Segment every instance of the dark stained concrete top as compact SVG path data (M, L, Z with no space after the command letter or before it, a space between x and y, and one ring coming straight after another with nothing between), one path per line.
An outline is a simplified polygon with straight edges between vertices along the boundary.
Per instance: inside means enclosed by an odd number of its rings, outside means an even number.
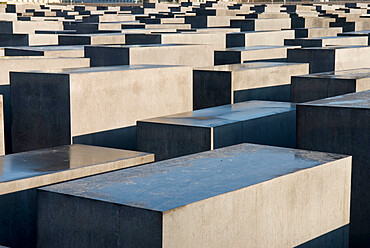
M248 51L259 50L276 49L282 49L295 48L299 48L299 46L270 46L264 45L266 46L256 46L240 47L236 47L224 49L216 50L219 51L241 51L239 52Z
M143 120L145 122L150 122L174 125L194 126L201 127L215 127L248 120L260 118L290 111L295 111L295 104L286 102L260 101L249 101L209 108L183 113L161 117Z
M109 32L105 33L99 33L83 34L62 34L59 36L72 37L86 37L103 36L125 36L125 34L123 33L111 32L107 33Z
M26 50L29 51L56 51L73 50L82 50L84 49L84 45L74 45L58 46L54 45L56 46L49 45L51 46L29 46L11 47L6 47L6 49Z
M314 78L323 78L342 79L356 79L369 78L370 76L370 68L363 68L359 69L354 69L348 70L334 71L330 72L316 73L304 75L294 76L295 77Z
M210 71L242 71L250 69L259 69L270 67L275 67L290 66L299 64L303 64L301 63L294 63L288 62L290 63L284 62L248 62L250 63L236 64L221 65L209 67L202 67L194 69L194 70L198 71L199 70L205 71L203 70Z
M370 34L370 30L361 30L363 31L358 31L346 32L338 34L340 36L368 36Z
M165 211L253 185L301 170L310 168L346 157L345 155L339 155L316 152L249 144L241 144L228 147L163 161L141 166L134 167L82 179L54 185L42 188L41 190L114 203L158 211Z
M89 45L89 47L94 47L111 48L132 48L149 47L178 47L187 46L189 47L194 46L198 46L195 44L149 44L131 45L121 45L118 44L114 45Z
M116 66L92 67L70 68L56 69L48 70L44 70L36 71L38 70L24 71L18 73L42 73L61 74L74 74L93 73L102 72L117 71L130 70L151 69L159 68L172 67L180 67L182 66L174 65L120 65Z
M347 94L328 98L323 99L300 104L298 105L309 106L313 106L332 107L353 108L370 109L370 90L366 91L365 91ZM369 125L370 127L370 122Z
M3 187L5 187L7 183L17 181L18 183L13 192L18 191L18 186L21 186L23 179L28 179L33 178L37 181L39 176L50 174L57 174L60 172L76 170L82 168L100 164L106 164L124 160L132 160L134 165L135 159L142 157L153 156L147 153L116 149L84 145L67 145L59 147L45 149L0 156L0 196L2 193ZM62 182L61 178L57 178L51 183ZM79 177L86 176L86 172L79 173ZM103 171L111 171L108 166ZM42 182L40 186L51 184Z
M352 45L350 46L333 46L317 47L311 47L299 48L294 49L296 50L328 50L345 49L362 48L366 48L369 46Z

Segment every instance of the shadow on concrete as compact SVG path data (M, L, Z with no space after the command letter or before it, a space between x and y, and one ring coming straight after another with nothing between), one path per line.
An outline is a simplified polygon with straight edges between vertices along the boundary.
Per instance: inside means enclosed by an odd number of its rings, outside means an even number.
M137 147L136 142L136 126L131 126L122 128L105 131L88 134L84 135L76 136L72 138L74 144L82 144L100 146L113 148L133 150L136 150Z
M295 247L296 248L344 248L349 246L349 224L348 224L318 237Z

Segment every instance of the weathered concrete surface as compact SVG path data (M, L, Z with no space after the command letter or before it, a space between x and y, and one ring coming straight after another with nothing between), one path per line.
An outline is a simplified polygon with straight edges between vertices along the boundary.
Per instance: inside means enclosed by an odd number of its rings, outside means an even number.
M351 209L350 240L352 247L366 247L370 245L370 185L369 181L370 171L370 110L370 91L364 91L362 92L349 94L306 103L297 105L297 147L303 149L314 150L353 155L351 201Z
M83 145L72 145L9 155L0 157L0 244L6 245L12 247L36 247L36 226L37 210L36 191L34 188L64 181L88 176L151 162L155 159L153 154Z
M287 54L287 61L290 62L310 63L310 73L326 72L333 71L346 70L353 69L366 68L370 67L370 60L368 59L370 56L370 46L331 46L327 47L320 47L288 49Z
M214 60L214 50L212 45L166 44L155 44L151 45L139 45L125 46L121 45L99 46L85 46L85 57L90 58L91 66L129 65L149 64L164 65L184 65L196 67L213 66Z
M370 69L363 68L365 69L358 69L329 72L319 73L297 76L292 76L291 81L291 102L307 102L350 93L370 90Z
M103 246L116 247L287 247L293 247L344 226L349 223L350 184L351 178L351 158L346 156L249 144L243 144L142 166L136 167L42 188L38 192L38 247L99 247ZM321 246L333 244L337 247L346 247L347 236L343 234Z
M198 68L193 71L193 105L194 109L198 109L211 107L251 100L263 100L286 101L290 101L290 78L294 75L303 75L308 73L308 64L284 63L256 62L252 63L225 65L202 68Z
M234 104L205 109L173 115L138 121L137 124L137 150L154 153L156 156L156 161L182 156L242 143L252 143L294 148L296 145L296 137L295 129L296 123L295 106L290 103L261 101L248 101Z
M192 68L181 66L137 65L133 66L118 66L70 69L33 72L17 72L11 73L11 98L13 123L12 125L13 151L17 152L75 143L80 143L130 149L136 149L136 139L135 126L137 120L190 111L192 110Z

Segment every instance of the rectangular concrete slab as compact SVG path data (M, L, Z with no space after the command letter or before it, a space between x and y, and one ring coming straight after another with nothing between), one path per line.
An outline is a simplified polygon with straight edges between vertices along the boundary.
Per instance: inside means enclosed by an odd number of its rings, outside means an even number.
M297 46L252 46L248 47L236 47L220 50L216 50L214 53L214 61L215 65L236 64L242 63L246 61L260 60L269 59L278 59L287 57L287 51L290 47L290 49L297 48Z
M363 91L319 100L297 105L297 148L353 155L353 159L351 195L351 210L350 241L352 247L367 247L370 243L370 196L369 192L370 186L369 182L370 168L370 107L370 91Z
M12 247L36 247L36 215L37 209L36 192L35 188L42 186L88 176L133 166L148 163L154 161L154 155L146 153L124 150L82 145L72 145L40 150L3 156L0 157L0 244L6 245Z
M370 67L370 60L368 59L370 55L370 46L330 46L326 47L320 47L288 49L287 54L287 62L304 62L310 64L310 73L326 72L331 71L345 70L354 69L365 68Z
M285 101L290 101L290 78L294 75L303 75L308 73L308 64L286 63L258 62L251 63L214 66L215 67L198 68L193 71L193 105L194 109L198 109L217 106L251 100L262 100Z
M96 33L92 34L63 34L58 36L58 44L61 45L91 45L112 44L125 44L125 34L119 33Z
M214 49L212 45L169 44L155 44L151 45L135 45L125 46L121 45L99 46L85 46L85 57L90 58L91 66L129 65L147 64L168 65L184 65L196 67L209 66L213 66L214 61Z
M357 69L329 72L319 73L297 76L292 76L291 81L291 102L306 102L350 93L370 90L370 69L366 68L361 69Z
M230 33L226 34L226 43L228 48L232 47L255 46L284 46L284 39L290 39L294 38L295 34L294 30L280 30L278 31L251 31L236 33Z
M97 246L154 247L272 247L289 247L296 246L329 232L335 231L347 225L349 221L349 203L351 168L351 158L346 156L249 144L238 145L105 174L43 188L38 191L38 247L46 247L57 244L58 247L69 247L77 244L81 247ZM345 248L347 235L345 231L328 241Z
M56 57L84 57L84 46L80 45L75 45L77 46L44 46L28 47L24 46L20 47L8 47L4 48L5 50L5 56L33 56Z
M0 94L2 94L4 99L3 105L5 128L5 132L6 152L10 154L12 150L11 133L11 115L10 92L10 80L9 76L11 71L19 71L53 69L70 68L87 67L91 64L88 58L65 58L34 56L6 56L4 57L0 57Z
M138 121L137 124L137 150L155 153L157 161L181 156L247 142L252 143L295 148L296 144L295 122L296 118L295 113L295 106L290 103L261 101L248 101L245 102L205 109L173 115Z
M56 146L74 143L81 143L119 148L136 149L136 135L135 126L137 120L190 111L192 110L192 68L183 66L139 65L129 66L95 67L29 72L17 72L11 73L11 98L13 122L12 127L13 151L16 152Z

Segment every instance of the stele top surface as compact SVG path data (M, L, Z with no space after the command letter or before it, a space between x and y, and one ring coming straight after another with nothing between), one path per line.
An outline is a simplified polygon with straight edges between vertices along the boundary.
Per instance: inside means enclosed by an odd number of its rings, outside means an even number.
M353 108L370 109L370 90L366 91L365 91L347 94L328 98L323 99L300 104L298 105L309 106L333 107L346 108Z
M189 126L206 127L215 127L229 124L243 121L261 118L291 111L295 111L295 104L286 102L260 101L248 101L239 103L220 106L172 115L148 119L142 121L165 124Z
M347 70L335 71L319 73L307 74L309 75L295 76L296 77L302 77L307 78L305 77L314 78L321 78L340 79L354 79L369 78L370 76L370 68L362 68L360 69L355 69Z
M6 182L24 179L53 173L95 165L118 161L147 155L147 153L107 148L94 146L82 145L68 145L59 147L45 149L0 156L0 185Z
M52 51L77 50L82 50L84 49L84 45L63 45L59 46L55 45L56 46L31 46L11 47L7 47L7 48L19 50L36 51Z
M281 62L248 62L250 63L234 64L220 65L208 67L199 67L193 70L197 71L201 70L202 71L242 71L253 69L261 69L273 67L274 67L295 66L305 64L309 64L307 63L301 63Z
M200 153L117 171L40 188L41 190L90 199L158 211L166 211L199 201L260 183L282 176L337 160L347 156L341 155L260 145L246 144L237 145Z
M109 66L91 67L69 68L54 69L48 70L42 70L38 71L38 70L23 71L19 73L39 73L60 74L80 74L89 73L110 72L117 71L138 70L148 69L167 68L179 67L183 67L185 66L171 65L146 65L143 64L139 65L125 65Z

